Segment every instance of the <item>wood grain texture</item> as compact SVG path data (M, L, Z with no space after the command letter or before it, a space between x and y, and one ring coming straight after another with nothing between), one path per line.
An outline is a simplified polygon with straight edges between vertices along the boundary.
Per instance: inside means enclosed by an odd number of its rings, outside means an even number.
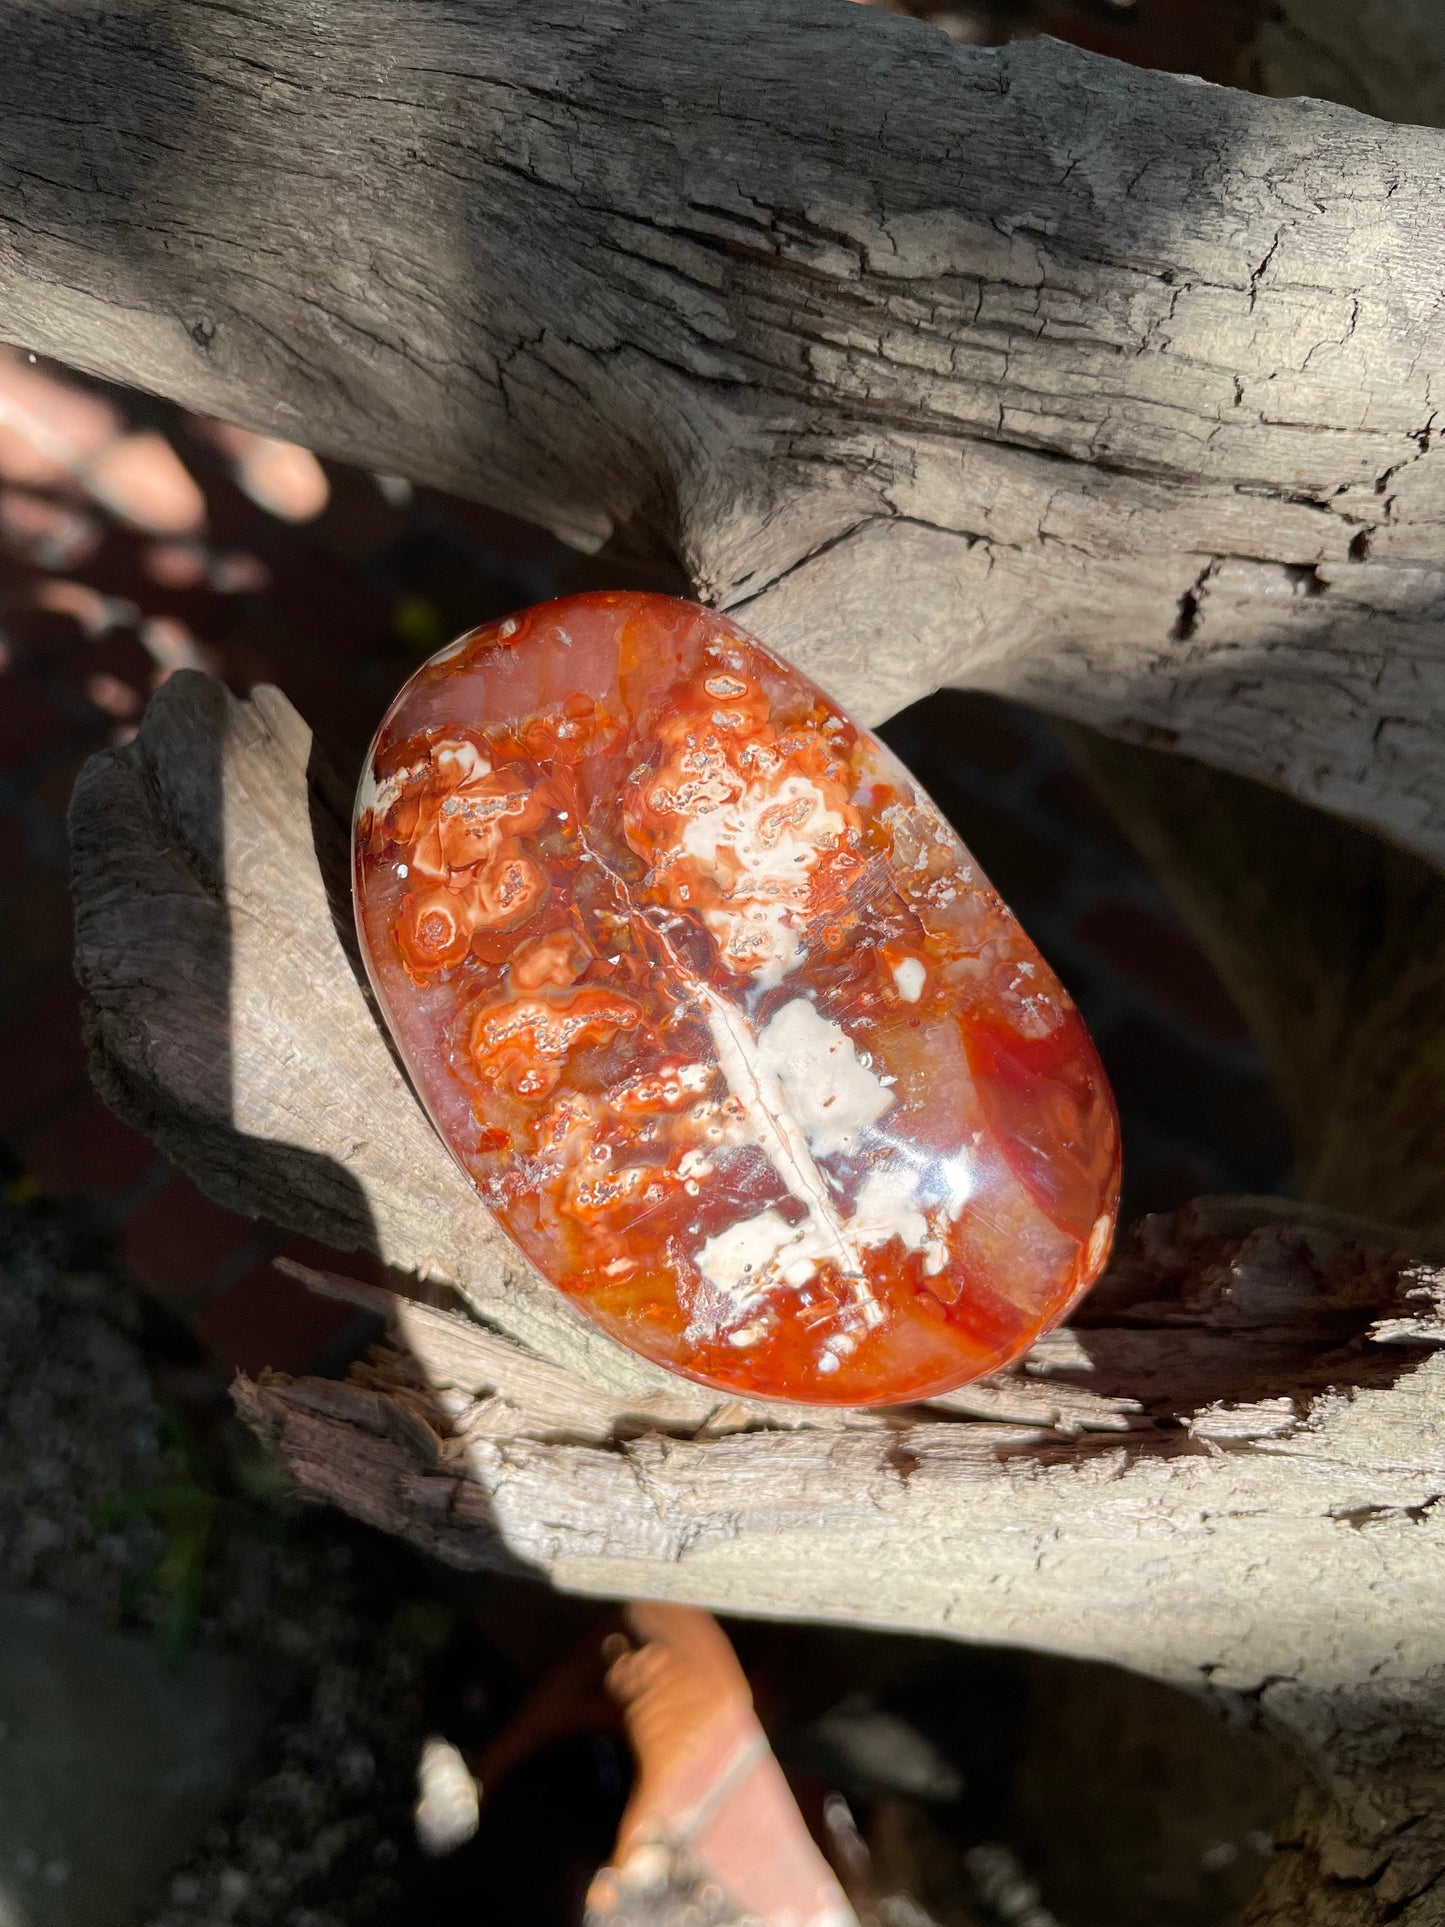
M324 1287L386 1310L392 1335L346 1385L269 1375L240 1391L249 1418L275 1438L300 1482L464 1565L517 1558L579 1590L676 1596L728 1608L911 1627L967 1627L971 1636L1036 1644L1244 1689L1272 1670L1365 1688L1412 1618L1384 1608L1424 1599L1445 1565L1445 1527L1432 1513L1445 1489L1445 1417L1442 1413L1445 1272L1396 1249L1393 1233L1269 1200L1204 1200L1174 1218L1144 1220L1073 1327L1042 1342L1023 1365L972 1390L998 1402L989 1418L958 1404L810 1416L736 1407L712 1425L691 1387L650 1413L450 1313L330 1279ZM1382 1592L1381 1553L1394 1534L1410 1555ZM1254 1576L1249 1613L1240 1615L1239 1573ZM1419 1657L1443 1636L1418 1620ZM420 1478L433 1497L418 1511L410 1494Z
M1044 40L1000 49L957 48L924 24L831 0L562 0L541 12L502 0L171 0L142 8L0 0L0 335L359 462L478 495L593 547L610 540L677 553L697 583L871 720L942 681L974 682L1228 766L1379 828L1438 862L1445 847L1440 618L1445 609L1445 460L1437 434L1445 132L1385 125L1316 101L1273 101L1118 66Z
M301 1488L458 1565L533 1571L579 1591L673 1597L727 1610L937 1631L1112 1660L1207 1694L1231 1719L1256 1723L1293 1748L1306 1770L1306 1786L1248 1916L1251 1927L1436 1927L1445 1872L1445 1812L1438 1797L1445 1746L1445 1636L1436 1606L1445 1566L1445 1271L1393 1249L1394 1234L1331 1214L1302 1212L1270 1200L1203 1200L1171 1219L1145 1220L1072 1330L1045 1341L1021 1368L970 1391L997 1400L997 1420L930 1409L831 1415L829 1425L775 1428L764 1411L731 1414L729 1435L684 1432L681 1406L640 1431L641 1415L459 1317L328 1279L324 1286L388 1311L391 1333L346 1385L271 1375L237 1384L241 1412L281 1456Z

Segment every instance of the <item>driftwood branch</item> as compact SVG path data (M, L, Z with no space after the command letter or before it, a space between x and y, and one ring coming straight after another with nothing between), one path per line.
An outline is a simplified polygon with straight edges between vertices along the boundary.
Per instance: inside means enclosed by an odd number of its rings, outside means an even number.
M1316 101L1271 101L1120 67L1044 41L1001 49L959 49L922 24L829 0L564 0L541 11L502 0L327 0L299 11L276 0L174 0L137 10L0 2L0 335L350 459L485 497L593 547L611 540L676 553L697 583L871 719L944 680L975 682L1229 766L1376 827L1437 861L1445 850L1445 776L1433 748L1445 710L1445 462L1436 425L1445 322L1445 132L1385 125Z
M345 1383L268 1376L236 1388L242 1413L277 1450L301 1488L461 1566L525 1566L581 1591L676 1597L738 1610L959 1632L1115 1660L1212 1694L1291 1739L1312 1775L1250 1920L1256 1923L1438 1922L1445 1830L1437 1792L1445 1731L1444 1646L1430 1598L1444 1576L1445 1272L1394 1252L1389 1233L1261 1200L1212 1200L1140 1228L1076 1328L1042 1343L1024 1366L929 1410L831 1415L829 1425L770 1429L765 1415L725 1410L696 1428L687 1397L644 1414L455 1315L312 1273L309 1282L389 1315L390 1336Z
M1029 1641L1175 1675L1211 1669L1241 1687L1314 1651L1369 1650L1400 1632L1378 1613L1362 1628L1351 1568L1377 1588L1381 1545L1361 1531L1419 1525L1445 1492L1440 1344L1445 1344L1445 1271L1400 1252L1391 1232L1269 1200L1215 1200L1142 1224L1079 1320L1038 1344L1025 1365L922 1408L811 1414L722 1406L689 1385L648 1401L610 1395L458 1314L292 1265L296 1276L388 1316L391 1336L345 1384L270 1376L239 1391L246 1414L273 1437L304 1488L467 1566L520 1559L580 1590L699 1597L724 1607L923 1627L966 1623L972 1636ZM1274 1542L1255 1608L1241 1623L1239 1591L1223 1577L1247 1547ZM1173 1544L1152 1545L1146 1515L1168 1525Z
M269 1377L237 1387L242 1411L279 1452L300 1487L462 1566L518 1565L580 1591L666 1595L735 1610L938 1630L1109 1659L1174 1682L1225 1693L1292 1736L1318 1774L1255 1917L1305 1927L1394 1919L1427 1927L1445 1852L1434 1787L1445 1752L1445 1631L1435 1605L1445 1572L1445 1272L1388 1230L1267 1200L1212 1200L1142 1228L1069 1332L1045 1340L1024 1366L921 1409L827 1414L735 1404L643 1365L582 1326L510 1251L422 1118L370 1011L351 952L343 798L296 713L271 689L241 703L204 678L182 673L164 687L134 744L91 760L72 803L78 967L91 1002L92 1059L103 1092L221 1199L455 1287L454 1310L330 1278L315 1282L385 1313L389 1338L345 1383Z
M313 1273L308 1282L389 1315L390 1336L345 1383L268 1376L236 1387L242 1414L277 1450L301 1488L461 1566L524 1566L578 1590L695 1599L720 1608L957 1632L1117 1660L1212 1695L1295 1744L1307 1782L1249 1918L1254 1927L1330 1927L1395 1920L1434 1927L1445 1873L1445 1823L1437 1794L1445 1732L1445 1647L1431 1599L1445 1572L1445 1356L1445 1272L1393 1252L1389 1233L1261 1200L1210 1200L1141 1227L1076 1327L1041 1344L1024 1366L929 1410L834 1415L830 1425L769 1429L766 1417L733 1407L696 1428L687 1396L644 1414L455 1315Z

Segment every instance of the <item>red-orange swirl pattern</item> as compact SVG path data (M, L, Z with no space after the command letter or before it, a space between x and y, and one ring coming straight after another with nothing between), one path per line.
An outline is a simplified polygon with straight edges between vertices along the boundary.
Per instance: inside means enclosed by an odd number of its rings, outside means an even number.
M355 896L364 953L382 1009L440 1135L517 1245L582 1310L626 1346L691 1377L738 1394L834 1404L893 1403L936 1394L1008 1362L1065 1312L1101 1271L1114 1229L1119 1177L1118 1119L1080 1015L947 822L892 756L802 676L721 616L671 598L617 593L558 600L472 632L427 663L400 692L373 743L357 802Z

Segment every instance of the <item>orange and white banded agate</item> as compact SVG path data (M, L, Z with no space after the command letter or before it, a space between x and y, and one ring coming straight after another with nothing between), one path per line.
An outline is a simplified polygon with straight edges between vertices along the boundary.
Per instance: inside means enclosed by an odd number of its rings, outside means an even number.
M354 890L363 951L382 1010L434 1125L490 1210L538 1270L620 1343L687 1376L740 1395L842 1405L896 1403L939 1393L1008 1362L1062 1316L1100 1272L1112 1238L1119 1182L1118 1121L1103 1072L1078 1012L948 823L888 751L802 676L721 616L670 597L604 592L547 603L469 633L418 670L394 702L370 750L356 806Z

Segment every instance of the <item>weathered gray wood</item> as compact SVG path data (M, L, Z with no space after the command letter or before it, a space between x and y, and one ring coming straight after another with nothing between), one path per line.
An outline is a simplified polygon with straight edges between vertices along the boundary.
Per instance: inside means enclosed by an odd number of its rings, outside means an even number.
M1422 1583L1445 1562L1445 1525L1425 1517L1445 1491L1445 1273L1395 1249L1393 1233L1264 1200L1210 1200L1141 1227L1071 1331L1044 1340L1022 1368L984 1383L1008 1417L992 1420L938 1407L806 1416L755 1406L714 1431L689 1387L649 1414L453 1314L331 1279L323 1285L387 1310L391 1340L348 1385L271 1376L241 1389L247 1414L273 1432L304 1488L324 1473L349 1509L420 1540L467 1564L488 1564L498 1546L587 1591L670 1594L748 1610L767 1602L788 1613L909 1626L967 1624L975 1636L1015 1639L1140 1664L1177 1678L1211 1665L1239 1687L1304 1650L1371 1654L1401 1631L1387 1616L1359 1626L1357 1586L1379 1587L1381 1534L1412 1524ZM1271 1597L1270 1623L1240 1625L1238 1592L1223 1576L1264 1531L1279 1551L1259 1578ZM351 1431L391 1440L392 1471L347 1476ZM451 1480L446 1506L415 1515L388 1488L414 1478Z
M319 447L499 501L581 540L673 548L699 584L872 717L941 680L975 680L1260 776L1382 829L1438 863L1445 843L1439 618L1445 607L1445 497L1431 383L1441 355L1445 136L1119 70L1047 44L984 54L830 0L429 4L189 0L106 12L0 3L0 335ZM1440 1921L1445 1664L1440 1625L1445 1469L1438 1274L1368 1233L1243 1205L1195 1211L1121 1268L1074 1335L939 1410L818 1423L713 1402L605 1345L518 1266L430 1135L379 1037L345 950L344 796L308 765L310 738L273 693L243 706L178 679L132 749L92 764L75 799L79 953L103 1089L219 1197L457 1287L487 1333L431 1306L396 1307L396 1342L346 1385L264 1380L239 1396L308 1489L462 1563L517 1559L585 1590L649 1590L747 1610L863 1619L1088 1652L1251 1701L1293 1733L1325 1777L1252 1915L1271 1927Z
M1044 41L1000 49L960 49L921 23L827 0L562 0L542 11L501 0L234 0L113 9L0 0L0 336L329 451L485 497L595 546L611 538L676 551L696 581L870 718L943 680L973 681L1212 759L1372 824L1438 861L1445 850L1445 781L1434 744L1444 710L1445 474L1433 387L1445 344L1445 133L1387 126L1314 101L1269 101L1113 65Z
M672 1597L732 1610L935 1630L1111 1659L1209 1693L1294 1742L1312 1776L1250 1917L1253 1927L1335 1927L1392 1920L1437 1927L1445 1865L1445 1810L1437 1797L1445 1751L1445 1631L1437 1606L1445 1566L1445 1272L1392 1250L1392 1234L1328 1214L1295 1214L1274 1200L1205 1200L1170 1220L1147 1220L1071 1331L1043 1343L1022 1369L974 1389L1009 1405L1042 1394L1091 1398L1093 1422L1129 1425L1126 1435L1080 1435L1073 1413L1034 1404L1032 1425L943 1418L936 1411L840 1415L830 1428L770 1429L763 1410L731 1436L634 1433L635 1418L584 1386L452 1314L390 1300L391 1337L345 1385L267 1375L236 1388L242 1413L279 1452L301 1488L461 1566L522 1566L580 1591ZM377 1293L333 1278L326 1286L377 1306Z

